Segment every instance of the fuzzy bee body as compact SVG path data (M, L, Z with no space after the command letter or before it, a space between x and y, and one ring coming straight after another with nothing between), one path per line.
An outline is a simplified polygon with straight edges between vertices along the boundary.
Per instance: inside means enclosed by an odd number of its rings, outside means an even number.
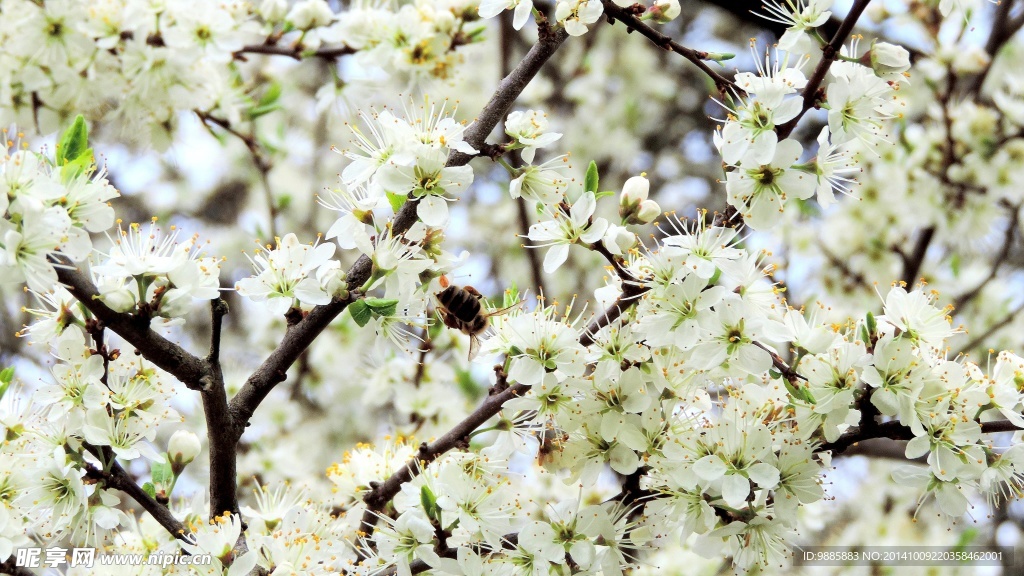
M475 358L480 346L480 336L486 331L490 324L490 317L505 313L514 306L488 312L482 304L482 294L471 286L461 287L453 285L446 285L442 291L436 294L439 315L444 324L469 336L470 342L469 359Z

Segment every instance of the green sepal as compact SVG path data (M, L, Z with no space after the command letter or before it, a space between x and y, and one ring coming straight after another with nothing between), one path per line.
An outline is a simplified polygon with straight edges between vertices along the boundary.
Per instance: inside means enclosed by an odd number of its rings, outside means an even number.
M799 388L792 383L788 378L782 378L782 379L787 390L793 398L801 400L810 403L814 403L813 397L807 389L803 388ZM778 374L774 369L771 373ZM780 373L779 377L781 377Z

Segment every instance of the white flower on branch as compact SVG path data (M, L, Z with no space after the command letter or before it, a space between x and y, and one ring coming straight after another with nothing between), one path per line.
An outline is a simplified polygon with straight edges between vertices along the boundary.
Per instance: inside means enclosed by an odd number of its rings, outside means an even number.
M572 36L583 36L588 30L588 26L597 22L604 12L602 3L598 0L560 0L555 6L555 19L564 26L566 31Z
M802 146L795 140L788 139L778 143L770 160L762 162L758 158L758 151L749 150L737 169L728 173L726 186L728 194L728 202L742 212L746 224L756 229L767 229L780 222L780 214L784 211L786 202L790 198L802 200L814 195L817 180L811 173L796 165L802 152Z
M514 139L517 144L523 147L522 157L525 162L532 164L537 149L545 147L557 141L562 137L561 133L549 132L546 114L536 110L510 112L505 123L505 133Z
M585 192L571 207L562 203L556 211L546 211L550 219L533 225L529 229L528 238L535 242L544 242L533 246L540 247L550 247L544 259L544 271L550 273L556 271L567 259L570 245L578 243L592 244L601 240L608 226L607 219L593 217L597 206L594 192Z
M295 234L291 233L278 240L277 248L271 249L261 247L256 256L250 259L258 275L240 280L236 285L236 289L240 294L258 302L265 302L269 310L275 314L283 314L296 305L308 305L327 304L332 299L313 275L319 267L327 262L335 252L335 244L321 244L313 245L301 244Z

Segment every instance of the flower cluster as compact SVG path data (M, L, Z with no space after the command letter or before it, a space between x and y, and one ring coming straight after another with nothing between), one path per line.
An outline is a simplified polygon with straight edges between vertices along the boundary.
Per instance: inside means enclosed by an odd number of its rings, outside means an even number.
M458 121L455 112L428 100L421 106L365 112L343 157L338 186L320 195L308 228L331 216L324 243L286 231L251 257L234 290L271 314L240 315L250 353L290 323L277 352L247 380L222 347L217 304L209 356L196 357L147 330L183 322L193 299L212 300L220 293L220 262L201 253L197 237L179 240L176 226L119 225L108 246L94 248L89 235L112 227L114 189L94 167L82 116L59 140L54 160L11 146L0 174L0 274L26 284L40 304L24 334L53 354L48 376L29 388L0 370L0 563L36 539L151 554L210 555L209 574L310 574L603 575L631 572L677 545L755 572L783 566L801 531L832 495L826 477L836 456L864 438L906 439L905 456L920 463L893 472L915 516L926 505L951 519L1021 494L1024 483L1024 358L1006 349L979 363L948 352L962 334L937 292L899 282L872 297L840 311L819 303L793 308L765 246L727 216L663 214L665 165L623 180L620 193L601 188L596 160L577 176L565 156L537 160L556 143L573 148L538 106L509 112L502 131ZM912 252L894 235L848 242L859 258L899 257L906 277L917 275L932 237L972 228L988 213L954 215L966 205L1020 209L1024 83L995 76L991 100L958 102L950 74L972 68L952 55L924 58L934 100L897 148L883 146L909 62L906 50L878 41L868 49L825 45L816 29L832 15L830 0L767 1L769 17L788 26L777 56L738 76L714 142L724 161L727 201L752 229L799 217L786 207L813 197L828 209L862 169L864 202L842 202L825 214L836 230L814 245L825 254L857 225L898 228L912 191L929 204L905 219L932 227ZM0 0L0 42L0 117L45 123L78 108L159 141L151 130L172 132L178 111L193 110L224 128L251 110L245 73L253 53L335 60L353 54L358 68L380 67L405 79L448 78L459 59L458 47L477 41L476 19L514 9L513 28L520 29L535 8L531 0L359 2L337 15L324 0L206 5L125 0L83 3ZM459 199L487 194L467 162L489 156L520 210L520 233L546 252L533 274L578 271L571 250L607 265L597 312L588 315L538 295L534 306L511 287L500 309L466 288L451 309L438 296L469 256L447 252L445 231L466 216ZM185 429L166 437L168 425L196 416L154 361L202 392L210 433L212 493L180 502L174 487L203 451L203 440ZM570 35L582 35L613 5L597 0L557 0L553 19ZM810 108L822 109L816 156L808 159L792 128ZM309 472L320 463L295 446L340 446L345 436L384 439L334 451L327 474ZM682 9L676 0L657 0L638 24L671 21ZM484 344L480 361L460 353L459 331ZM805 74L805 53L824 47L819 73ZM236 495L234 478L255 471L251 495ZM919 9L948 15L956 2L931 0ZM1004 258L1009 257L1019 220L1013 211ZM861 261L851 255L843 274L856 279ZM1013 431L1008 449L987 434ZM476 383L484 371L493 374L489 391ZM127 512L137 504L151 512L140 520ZM288 401L258 401L281 392ZM147 567L152 575L181 569ZM477 407L465 415L463 395Z
M202 255L198 248L198 234L181 243L177 242L178 230L172 226L170 234L163 235L154 217L147 230L134 222L126 232L119 224L117 237L113 239L108 254L90 269L103 302L118 312L130 312L152 319L158 319L166 326L184 323L184 316L190 311L192 299L211 300L219 297L220 284L219 280L220 264L216 258Z
M31 402L25 402L24 389L11 381L9 373L0 377L0 430L7 440L0 449L0 490L5 495L0 506L0 557L8 557L14 548L29 546L28 537L33 534L65 535L86 546L100 546L113 540L119 531L132 529L132 519L123 511L121 498L106 482L100 482L117 464L145 458L154 468L154 482L158 466L170 467L165 456L153 448L159 427L182 418L170 405L173 392L168 379L143 358L131 352L96 352L90 348L95 345L78 326L66 330L50 344L59 361L51 370L53 382L42 385L33 393Z
M805 200L816 194L823 208L834 202L834 191L849 193L852 182L844 176L856 169L847 145L855 140L873 146L885 140L883 121L896 115L897 104L894 93L909 66L909 56L905 49L884 43L877 43L859 59L854 58L859 43L855 40L828 69L829 81L825 89L826 98L818 105L828 110L828 124L819 135L817 155L809 161L801 162L804 151L799 141L791 138L780 139L780 132L787 134L806 109L805 99L800 92L807 90L808 80L801 68L807 63L798 50L800 42L794 41L784 56L777 55L773 63L768 56L756 72L741 72L736 75L736 84L744 93L730 95L726 107L729 113L714 138L726 166L726 186L729 202L753 229L767 229L779 223L788 200ZM813 22L823 22L829 12L823 10L831 2L802 2L799 14L777 4L773 7L791 27L787 33L804 30Z
M0 173L0 271L6 280L26 283L29 289L41 293L50 291L57 282L55 266L63 259L79 263L88 257L93 248L90 233L106 231L114 222L114 212L107 202L119 194L106 179L104 170L96 171L92 163L92 150L76 149L65 139L64 146L73 150L58 150L56 161L21 147L20 141L10 140L4 129L5 153Z
M263 115L271 102L261 101L231 62L245 60L247 54L317 55L319 51L332 58L355 53L358 62L413 80L450 77L461 60L456 47L474 42L479 33L475 4L422 2L395 7L366 1L338 15L325 0L302 0L291 5L284 0L265 0L256 11L248 2L192 2L154 3L142 0L35 3L29 0L4 0L1 4L0 41L6 48L0 56L0 124L35 125L43 133L54 130L62 119L81 113L91 120L102 120L121 125L123 135L139 143L167 148L179 121L178 112L196 110L236 125L247 114ZM336 86L325 85L322 99L335 98Z

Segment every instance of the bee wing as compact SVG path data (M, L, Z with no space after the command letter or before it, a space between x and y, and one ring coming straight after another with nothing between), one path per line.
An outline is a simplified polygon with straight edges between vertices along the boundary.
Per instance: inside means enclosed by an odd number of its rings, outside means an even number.
M475 357L479 354L481 347L481 339L476 335L470 335L470 341L469 350L468 361L473 361Z
M513 309L518 307L522 305L524 301L519 301L507 307L486 312L484 316L488 317L498 316L506 313Z

